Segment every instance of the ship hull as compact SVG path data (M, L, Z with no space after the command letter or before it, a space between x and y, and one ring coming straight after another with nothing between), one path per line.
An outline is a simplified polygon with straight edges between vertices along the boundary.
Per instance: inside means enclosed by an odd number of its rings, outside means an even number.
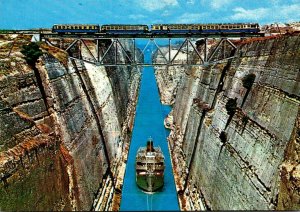
M152 192L156 191L163 187L164 183L164 176L162 175L143 175L141 176L136 176L136 180L138 187L145 191Z

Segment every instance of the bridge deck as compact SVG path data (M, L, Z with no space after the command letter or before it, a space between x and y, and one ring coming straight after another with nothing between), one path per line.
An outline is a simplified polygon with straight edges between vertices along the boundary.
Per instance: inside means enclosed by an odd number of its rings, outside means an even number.
M130 39L137 38L147 38L145 39L152 38L188 38L186 37L195 38L219 38L224 37L231 38L252 37L263 37L265 33L196 33L191 34L187 33L175 33L157 34L153 33L133 34L107 34L103 33L87 34L67 34L61 35L54 33L51 33L47 34L41 34L42 36L52 38L62 37L63 38L67 37L70 38L74 37L75 38L82 38L101 39L126 38Z
M64 34L52 33L50 29L46 29L38 30L33 29L31 30L0 30L0 34L39 34L43 37L54 38L80 38L89 39L87 38L95 39L100 38L98 39L103 39L108 38L106 39L119 38L174 38L184 38L188 37L193 38L216 38L225 37L230 38L253 37L263 37L265 33L171 33L159 34L150 32L144 33L127 33L129 34L121 33L110 34L104 33L98 33L88 34L80 33Z

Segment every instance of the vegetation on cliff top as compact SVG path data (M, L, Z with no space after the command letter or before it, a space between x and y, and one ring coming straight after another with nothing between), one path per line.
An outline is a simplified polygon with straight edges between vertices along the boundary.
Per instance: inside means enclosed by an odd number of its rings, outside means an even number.
M255 80L256 76L255 74L249 74L247 75L242 79L243 87L247 88L245 89L250 89L252 86Z
M226 104L226 107L225 105L228 115L234 115L234 114L236 111L237 105L237 101L236 103L237 99L235 98L236 99L229 98L229 99Z
M245 94L242 102L241 107L242 108L247 98L254 83L256 76L256 75L252 73L247 75L242 79L243 87L247 89L247 90Z
M25 57L26 62L31 66L35 66L35 64L38 59L42 54L42 52L39 48L39 45L37 43L33 43L33 42L27 45L23 45L22 48L21 52Z

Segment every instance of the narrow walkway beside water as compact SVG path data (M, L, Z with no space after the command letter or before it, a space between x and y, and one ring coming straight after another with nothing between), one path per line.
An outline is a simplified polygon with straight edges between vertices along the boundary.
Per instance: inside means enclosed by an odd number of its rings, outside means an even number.
M168 149L167 139L166 141L167 132L164 127L163 122L166 109L161 105L153 67L144 67L143 72L135 120L128 158L122 194L121 205L120 210L124 211L140 210L140 211L151 210L179 210L178 202L173 173L172 170L170 156ZM138 188L135 181L135 158L138 148L146 145L146 142L149 136L153 137L154 146L160 146L165 157L165 167L164 186L162 190L153 194L147 194ZM147 52L145 60L149 63L150 59L150 52Z

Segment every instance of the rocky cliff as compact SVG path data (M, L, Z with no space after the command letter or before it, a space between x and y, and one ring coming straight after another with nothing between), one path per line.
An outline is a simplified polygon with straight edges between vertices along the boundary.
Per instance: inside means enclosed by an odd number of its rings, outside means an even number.
M176 184L181 208L190 210L201 209L229 210L258 209L264 210L271 209L299 209L300 187L299 156L300 74L299 70L300 64L300 35L286 35L272 38L248 39L239 43L233 59L217 64L183 70L181 80L171 93L170 98L175 94L173 109L166 120L166 125L170 126L169 147L171 152ZM158 81L163 81L169 78L160 72L156 73ZM165 90L165 83L159 84L161 93Z
M66 53L57 48L48 46L44 43L40 44L43 54L34 67L27 65L20 50L23 45L30 42L31 37L13 36L1 36L0 101L0 176L1 180L0 191L0 209L5 210L87 210L91 209L94 201L99 209L114 209L118 207L121 188L129 139L132 126L140 78L140 71L133 68L105 68L69 59ZM128 50L132 47L128 41L124 44ZM91 42L86 44L95 49L94 44ZM83 57L87 52L83 49L81 53Z
M160 77L156 77L157 83L159 88L160 98L162 103L167 105L171 105L174 104L175 99L178 86L184 74L185 68L182 64L177 66L155 66L155 75ZM186 54L180 51L179 52L174 61L174 63L178 64L183 63L186 59ZM154 61L155 63L159 63L159 61L163 61L163 57L157 51L155 55L154 56ZM177 52L177 51L176 47L171 48L170 57L174 58ZM162 47L160 51L168 57L168 47ZM180 47L178 46L177 46L178 49Z

